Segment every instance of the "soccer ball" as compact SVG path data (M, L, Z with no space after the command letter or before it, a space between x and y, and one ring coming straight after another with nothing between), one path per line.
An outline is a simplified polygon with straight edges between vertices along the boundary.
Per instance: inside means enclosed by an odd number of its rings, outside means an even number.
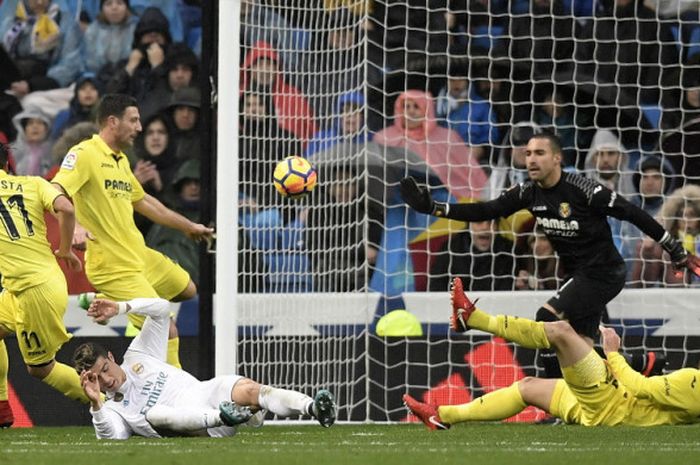
M289 156L276 165L273 175L274 186L283 197L298 198L304 196L313 190L317 182L317 173L313 166L304 158L297 156Z

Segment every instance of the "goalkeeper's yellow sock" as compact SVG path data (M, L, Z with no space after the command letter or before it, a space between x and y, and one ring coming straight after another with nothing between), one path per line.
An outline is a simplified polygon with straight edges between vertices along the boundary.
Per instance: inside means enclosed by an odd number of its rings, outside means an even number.
M182 368L179 358L179 337L174 337L176 338L168 339L167 350L167 363L178 368Z
M3 340L0 340L0 401L8 401L8 379L9 363L8 356L5 344Z
M81 385L79 376L75 370L67 365L55 361L55 365L46 377L42 379L44 383L61 392L66 396L74 400L80 401L84 403L90 402Z
M520 412L527 406L523 399L516 382L510 386L487 394L466 404L458 405L445 405L438 408L439 417L444 423L452 424L469 421L494 421L508 418Z
M503 315L492 316L480 310L475 309L468 319L467 323L469 327L487 332L518 344L526 348L550 348L550 343L547 338L543 322L537 322L529 319Z

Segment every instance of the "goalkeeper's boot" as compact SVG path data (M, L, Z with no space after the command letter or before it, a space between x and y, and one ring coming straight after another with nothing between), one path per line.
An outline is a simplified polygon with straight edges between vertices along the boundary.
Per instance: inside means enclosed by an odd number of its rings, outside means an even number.
M452 280L450 288L450 293L452 312L450 319L450 327L456 332L466 332L471 328L466 324L470 316L476 308L475 305L476 301L472 302L468 299L464 292L461 278L457 277Z
M450 425L443 422L440 418L436 407L425 403L420 402L408 394L403 394L403 400L405 405L413 415L414 415L423 422L423 424L431 430L445 430L450 428Z
M219 405L220 417L223 423L227 426L235 426L246 422L250 420L253 414L249 407L240 406L230 401L222 401Z
M14 423L14 419L12 410L8 400L0 401L0 429L4 428L8 428Z
M321 389L316 394L313 401L312 411L315 417L323 427L327 428L333 425L336 419L336 405L332 394L327 389Z

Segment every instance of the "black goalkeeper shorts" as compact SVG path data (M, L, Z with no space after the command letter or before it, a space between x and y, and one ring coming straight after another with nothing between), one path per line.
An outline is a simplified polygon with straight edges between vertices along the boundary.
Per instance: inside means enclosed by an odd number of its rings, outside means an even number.
M568 321L577 333L596 340L599 334L598 327L601 321L601 316L606 313L606 304L618 295L625 285L626 269L625 264L619 266L606 271L598 270L575 273L560 287L556 295L548 300L549 304Z

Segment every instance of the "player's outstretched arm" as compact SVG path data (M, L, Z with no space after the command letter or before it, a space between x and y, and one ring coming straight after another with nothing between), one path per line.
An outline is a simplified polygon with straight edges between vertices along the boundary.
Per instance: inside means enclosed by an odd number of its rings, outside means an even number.
M153 196L147 194L140 200L133 203L134 209L138 212L154 222L180 231L195 241L208 240L212 239L214 233L214 229L191 221L182 215L168 208Z
M82 267L80 260L72 251L73 236L76 223L75 218L75 213L73 205L65 196L57 196L53 205L58 220L60 233L60 241L58 250L53 251L57 258L64 260L68 267L74 271L80 271Z
M421 213L463 221L483 221L507 216L525 207L522 202L523 198L517 194L511 193L497 199L485 202L480 202L468 204L450 204L435 201L426 187L419 185L413 177L406 177L400 181L400 190L403 200L412 208Z

